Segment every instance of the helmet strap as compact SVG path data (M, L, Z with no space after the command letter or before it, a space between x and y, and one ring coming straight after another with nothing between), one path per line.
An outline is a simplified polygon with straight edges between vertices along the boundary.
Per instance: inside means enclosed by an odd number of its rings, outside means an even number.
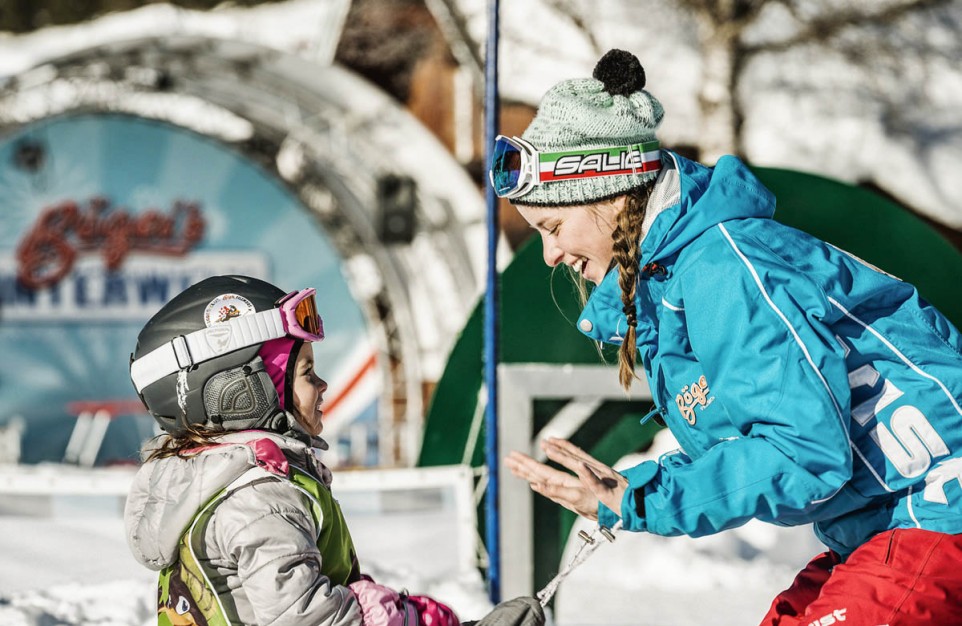
M293 414L294 408L293 381L296 375L296 366L297 356L304 342L303 340L295 339L291 348L290 354L287 361L284 382L284 400L282 410L286 411Z

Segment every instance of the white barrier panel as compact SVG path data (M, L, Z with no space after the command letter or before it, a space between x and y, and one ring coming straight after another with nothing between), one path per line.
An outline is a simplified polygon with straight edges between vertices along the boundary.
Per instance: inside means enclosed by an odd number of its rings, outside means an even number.
M466 572L478 566L478 541L473 472L469 466L444 466L429 468L335 470L332 489L344 512L362 563L366 559L392 569L413 569L429 577ZM119 517L136 468L112 468L90 469L67 465L43 464L39 465L0 465L0 517L68 518Z
M478 564L478 538L473 474L470 466L377 470L335 471L332 489L342 508L361 561L373 561L395 569L411 569L428 578L459 574L476 568Z
M0 503L13 496L53 496L60 495L83 496L107 496L126 497L128 490L136 469L132 467L118 467L93 469L64 464L39 464L37 465L0 465Z
M616 370L608 366L531 364L502 364L497 367L500 389L498 435L501 460L500 510L502 578L502 595L506 598L534 594L534 586L534 495L525 482L513 477L502 461L510 450L518 450L543 460L544 455L539 446L541 440L548 437L568 438L576 432L605 400L650 401L651 395L646 383L640 380L629 393L619 386ZM567 405L539 432L534 432L534 402L542 399L568 400Z

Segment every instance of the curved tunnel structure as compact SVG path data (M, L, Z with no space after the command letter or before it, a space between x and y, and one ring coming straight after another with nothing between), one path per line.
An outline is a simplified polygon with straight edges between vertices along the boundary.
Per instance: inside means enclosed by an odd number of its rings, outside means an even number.
M348 285L374 331L383 390L382 413L391 421L381 435L399 431L380 459L404 463L418 451L424 408L425 385L438 379L448 352L481 291L484 237L484 201L470 178L431 133L387 95L349 71L244 42L173 33L149 38L102 42L50 58L0 82L0 137L40 120L76 113L126 113L191 129L234 148L285 184L310 212L340 254ZM402 242L385 241L380 230L379 183L392 175L414 181L414 232Z

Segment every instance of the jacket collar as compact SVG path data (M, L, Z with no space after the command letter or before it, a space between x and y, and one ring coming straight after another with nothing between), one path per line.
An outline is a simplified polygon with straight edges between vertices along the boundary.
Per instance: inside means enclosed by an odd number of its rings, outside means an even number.
M668 151L662 151L672 161L656 182L647 211L656 214L647 230L642 231L640 265L668 263L686 246L708 229L727 220L752 217L771 218L774 212L775 198L737 157L723 156L712 169ZM578 329L593 340L617 344L622 342L627 325L623 311L617 268L613 268L593 290L578 320ZM665 187L678 184L677 191ZM677 177L665 174L677 170Z

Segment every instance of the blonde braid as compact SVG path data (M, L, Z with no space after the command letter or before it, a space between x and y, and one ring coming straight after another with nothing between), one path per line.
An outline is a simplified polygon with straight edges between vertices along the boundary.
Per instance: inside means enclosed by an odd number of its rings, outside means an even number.
M650 186L627 193L623 208L616 217L616 226L612 234L614 255L614 259L618 265L619 281L624 312L628 322L628 327L619 350L619 381L626 391L630 389L633 379L638 378L635 373L637 312L635 300L640 258L640 244L642 226L651 190Z

